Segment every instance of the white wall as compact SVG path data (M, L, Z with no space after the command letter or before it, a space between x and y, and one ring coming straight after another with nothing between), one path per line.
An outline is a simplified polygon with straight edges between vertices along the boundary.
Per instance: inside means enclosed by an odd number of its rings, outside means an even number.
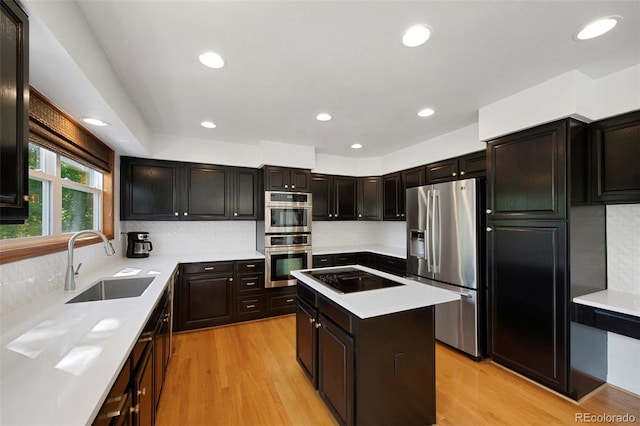
M640 204L630 204L628 205L612 205L606 207L607 255L607 263L608 289L640 294ZM640 340L630 338L612 333L608 333L608 371L607 382L619 387L640 395L640 369L638 365L640 358Z

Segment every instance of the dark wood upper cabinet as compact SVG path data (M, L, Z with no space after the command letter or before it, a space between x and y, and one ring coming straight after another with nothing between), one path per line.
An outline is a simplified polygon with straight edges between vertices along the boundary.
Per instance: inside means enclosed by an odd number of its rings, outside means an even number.
M444 182L461 179L484 177L486 174L486 153L484 150L462 156L448 159L426 165L426 183L431 184Z
M591 136L592 142L594 171L593 198L608 203L619 203L640 202L640 167L638 166L640 157L640 110L591 123Z
M334 219L341 220L357 220L357 178L344 176L334 176L334 196L335 210Z
M232 219L245 219L254 220L258 218L260 208L258 203L260 190L259 187L258 170L249 168L233 168L234 182L232 214Z
M180 204L179 195L181 167L180 163L127 157L121 157L121 187L120 220L179 220Z
M489 142L487 148L487 172L488 178L487 207L491 220L512 218L543 219L565 219L567 208L567 158L572 129L581 129L584 124L571 119L565 119L508 135Z
M383 192L382 186L383 182L381 177L378 176L374 177L360 177L357 182L358 186L357 201L358 199L358 220L382 220Z
M310 190L312 194L313 209L312 214L313 220L356 220L357 214L357 179L353 177L316 174L310 175Z
M255 220L259 213L258 197L259 175L257 169L231 167L207 164L186 163L128 157L121 157L121 220L224 220L228 219Z
M228 167L200 164L190 164L184 166L184 176L181 194L181 209L180 213L182 220L205 220L226 219L232 216L230 212L233 186L232 185L232 173Z
M0 223L9 224L24 223L28 216L28 192L29 188L28 167L29 89L29 26L28 17L14 0L0 1L0 84L2 88L0 92L0 123L2 123L0 135Z
M264 168L265 190L272 191L287 191L306 192L310 191L310 170L291 168L272 166L265 166Z
M458 173L458 162L457 158L453 158L426 165L426 176L427 184L439 183L457 179Z
M383 220L387 221L394 220L405 220L405 196L407 188L422 186L426 184L426 168L423 166L418 167L386 175L383 176Z
M477 152L462 156L458 158L458 179L477 178L486 176L486 150L482 150Z

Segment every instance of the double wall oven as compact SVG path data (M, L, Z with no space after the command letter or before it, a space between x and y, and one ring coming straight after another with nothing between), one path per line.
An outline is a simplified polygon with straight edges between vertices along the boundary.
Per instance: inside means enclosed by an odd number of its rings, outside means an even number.
M265 254L265 287L270 288L296 285L296 279L290 275L291 271L310 268L312 264L312 244L311 240L312 214L312 197L310 193L266 191L265 200L264 221L257 221L257 249Z

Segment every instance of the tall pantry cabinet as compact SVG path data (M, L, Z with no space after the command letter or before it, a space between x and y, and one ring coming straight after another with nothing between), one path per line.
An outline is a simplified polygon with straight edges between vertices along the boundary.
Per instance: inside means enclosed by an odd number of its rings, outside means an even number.
M490 354L495 361L574 399L582 397L605 381L607 368L607 333L571 322L571 301L574 297L606 288L605 251L605 221L604 206L590 203L585 187L589 181L589 146L587 125L572 119L564 119L489 141L487 147L487 272L490 306L489 313Z

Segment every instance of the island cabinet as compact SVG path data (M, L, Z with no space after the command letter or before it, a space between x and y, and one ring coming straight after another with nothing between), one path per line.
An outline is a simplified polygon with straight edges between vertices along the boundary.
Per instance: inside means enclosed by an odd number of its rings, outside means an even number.
M310 191L310 171L305 169L290 168L273 166L264 166L264 189L268 191L282 191L305 192Z
M29 22L28 17L15 0L0 1L0 62L1 66L0 79L0 121L2 128L0 135L0 224L23 224L29 215L28 202L29 181L28 172L29 91Z
M258 197L258 169L230 167L217 165L156 160L128 157L121 157L121 220L223 220L234 219L255 220L259 214Z
M298 280L296 322L296 359L338 422L343 425L393 424L414 425L435 424L435 367L434 310L432 306L363 319L343 308Z
M640 167L638 167L638 159L640 159L640 110L628 113L591 123L591 135L593 154L593 165L595 181L593 188L593 198L608 203L640 203Z

